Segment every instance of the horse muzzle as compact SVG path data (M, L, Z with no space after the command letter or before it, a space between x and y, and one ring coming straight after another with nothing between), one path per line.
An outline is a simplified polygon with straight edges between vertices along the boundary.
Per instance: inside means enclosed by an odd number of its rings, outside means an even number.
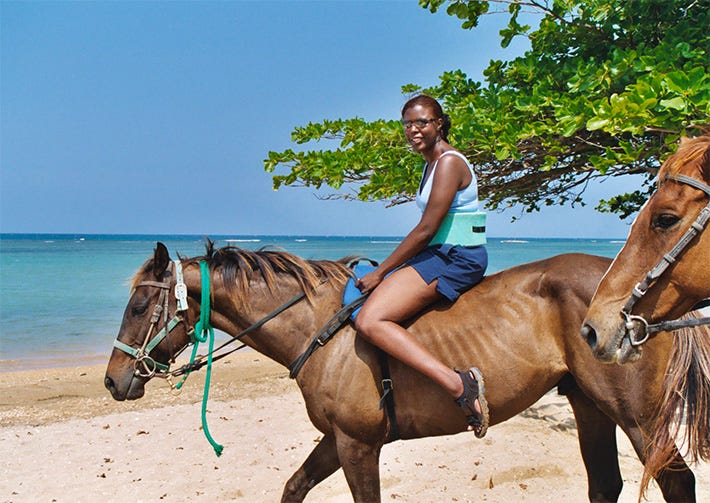
M631 326L624 322L620 323L615 327L602 331L596 328L594 322L587 319L581 330L581 335L590 347L595 358L604 363L614 363L623 364L635 361L641 357L642 349L640 345L632 343L646 336L639 333L640 328L636 325ZM601 337L604 333L611 334L605 337Z
M131 371L125 373L115 379L107 372L104 380L104 384L111 394L114 399L118 401L131 400L135 400L144 396L146 379L135 374L135 372Z

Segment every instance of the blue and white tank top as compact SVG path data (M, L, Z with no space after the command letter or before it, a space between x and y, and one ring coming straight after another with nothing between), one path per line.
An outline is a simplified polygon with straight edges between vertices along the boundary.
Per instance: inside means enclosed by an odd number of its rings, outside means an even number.
M438 164L439 159L445 155L455 155L463 160L471 173L472 179L469 185L465 188L456 192L448 213L469 212L475 212L479 209L477 180L473 170L470 164L464 155L452 149L441 154L431 168L431 171L426 181L417 193L416 199L416 203L419 208L423 212L430 198L435 171ZM426 165L425 167L421 178L426 174Z

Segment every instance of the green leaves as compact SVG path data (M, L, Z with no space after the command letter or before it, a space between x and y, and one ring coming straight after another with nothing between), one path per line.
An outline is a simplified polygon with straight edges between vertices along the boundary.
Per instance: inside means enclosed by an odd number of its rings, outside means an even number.
M401 87L405 95L422 92L438 98L452 119L451 143L471 159L479 178L480 191L490 209L518 204L533 212L542 205L583 203L581 196L589 180L654 170L683 136L698 134L710 121L710 5L707 0L556 0L548 2L525 0L472 1L420 0L420 5L434 13L445 5L447 13L463 21L463 28L473 28L493 4L499 14L508 16L508 24L501 32L501 45L507 45L516 36L529 36L533 48L511 61L491 61L484 73L485 82L475 82L460 70L442 73L438 84L426 90L413 83ZM264 164L267 171L274 173L274 188L286 185L327 186L340 191L336 197L389 201L390 205L410 200L416 191L422 160L407 149L398 121L365 121L355 117L311 123L295 129L291 139L304 149L270 153ZM600 202L598 209L628 215L645 199L649 188ZM534 30L518 19L534 8L539 24Z
M302 144L325 141L331 142L332 148L323 150L270 152L264 163L266 172L275 172L280 168L287 168L286 174L273 175L274 188L277 189L284 185L320 188L325 185L337 190L346 185L350 186L348 191L339 196L347 199L374 200L389 200L393 203L403 202L410 199L408 195L415 191L418 178L416 166L421 166L421 160L407 150L399 121L381 121L369 122L356 118L347 120L327 120L320 123L310 123L293 131L292 138L295 143Z
M485 1L479 1L451 0L446 10L447 14L463 20L462 28L466 29L470 29L478 25L478 21L480 16L488 12L489 2ZM447 2L444 0L419 0L420 6L427 8L433 13L437 12L442 5Z

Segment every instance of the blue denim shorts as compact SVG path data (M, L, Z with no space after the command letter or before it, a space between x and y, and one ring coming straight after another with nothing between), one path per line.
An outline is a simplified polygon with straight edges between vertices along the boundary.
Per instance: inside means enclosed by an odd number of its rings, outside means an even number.
M483 279L488 263L487 251L484 245L471 247L443 244L430 246L408 261L406 265L412 266L424 280L428 284L437 279L437 291L451 302L455 301L460 295L474 286Z

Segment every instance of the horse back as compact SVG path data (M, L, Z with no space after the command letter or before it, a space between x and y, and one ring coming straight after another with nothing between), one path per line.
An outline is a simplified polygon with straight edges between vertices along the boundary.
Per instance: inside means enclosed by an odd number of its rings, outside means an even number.
M580 339L579 328L597 284L608 267L610 259L582 254L566 254L512 268L489 276L454 303L441 302L424 311L407 324L408 331L448 366L463 369L475 365L481 369L488 384L486 393L491 409L492 424L504 421L526 409L552 388L568 373L567 350L571 338ZM347 421L353 431L363 435L367 429L381 429L386 422L383 411L377 408L381 391L378 349L363 341L349 328L339 334L327 360L319 364L331 384L327 385L334 397L354 394L359 397L357 413ZM448 395L432 381L394 359L390 359L390 370L395 389L395 402L402 439L453 433L466 429L463 416Z

